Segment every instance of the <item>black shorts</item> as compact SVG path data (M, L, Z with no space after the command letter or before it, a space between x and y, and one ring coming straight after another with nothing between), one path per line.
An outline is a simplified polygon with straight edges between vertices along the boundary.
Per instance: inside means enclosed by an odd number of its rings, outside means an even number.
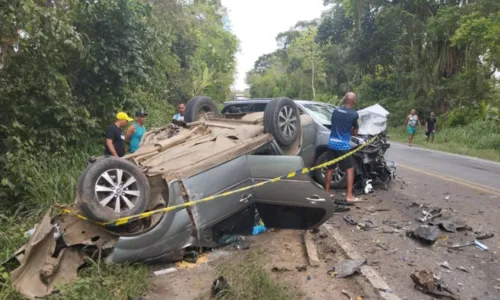
M435 135L435 131L433 130L429 131L426 131L425 135L428 137L431 135L434 136Z
M352 156L348 156L340 161L338 163L338 167L343 171L354 167L354 160ZM327 152L327 160L330 161L340 157L348 153L350 151L338 150L332 150L330 148ZM335 169L337 165L337 164L333 164L328 167L330 169Z

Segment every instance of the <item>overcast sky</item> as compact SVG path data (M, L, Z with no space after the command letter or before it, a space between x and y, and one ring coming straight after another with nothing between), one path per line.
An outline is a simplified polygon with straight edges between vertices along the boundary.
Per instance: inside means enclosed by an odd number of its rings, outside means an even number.
M246 72L253 68L253 64L260 55L274 51L277 47L275 38L278 33L285 31L294 26L298 21L305 20L309 20L320 17L322 12L325 8L323 5L323 0L222 0L222 4L228 9L230 24L233 33L237 36L240 41L240 51L237 55L237 73L233 87L238 90L242 90L246 88L245 79Z

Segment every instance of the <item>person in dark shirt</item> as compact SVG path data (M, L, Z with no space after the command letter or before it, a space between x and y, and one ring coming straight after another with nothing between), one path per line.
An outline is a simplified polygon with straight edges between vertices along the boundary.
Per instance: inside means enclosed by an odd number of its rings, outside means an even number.
M110 155L118 157L123 157L125 154L125 137L121 129L126 126L129 122L134 120L127 115L127 114L123 112L119 112L116 116L116 120L113 124L109 125L106 129L106 139L105 146L104 155Z
M343 106L335 109L332 114L331 121L331 131L328 146L328 159L329 161L342 156L349 152L350 146L351 134L357 135L358 127L358 113L352 109L356 103L356 96L353 92L345 94L343 101ZM346 172L347 180L347 186L346 201L344 204L358 200L353 196L354 171L354 161L351 155L338 163L338 167L342 170ZM329 194L330 191L330 186L332 175L337 165L335 164L329 167L326 174L325 189Z
M431 143L435 142L434 141L436 126L437 121L436 116L434 112L431 112L430 116L426 121L426 125L425 123L426 128L426 132L425 134L427 137L427 142L429 141L429 137L432 136Z

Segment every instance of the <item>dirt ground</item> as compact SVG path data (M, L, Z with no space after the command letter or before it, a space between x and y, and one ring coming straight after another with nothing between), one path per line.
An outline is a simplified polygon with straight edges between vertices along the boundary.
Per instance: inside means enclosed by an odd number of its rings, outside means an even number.
M328 267L346 258L341 250L330 237L323 232L313 234L319 257L321 261L318 267L309 267L301 231L282 230L274 232L269 232L250 238L251 244L251 250L236 250L229 247L225 249L219 249L208 255L208 262L198 262L194 268L179 270L175 273L162 276L152 277L150 292L145 299L157 300L164 299L179 299L188 300L209 299L210 289L212 282L217 276L216 270L218 265L235 263L238 259L243 259L248 251L259 251L262 257L264 269L270 274L273 280L288 287L293 290L297 299L317 300L332 299L349 299L341 292L345 289L352 297L361 296L365 299L377 299L374 293L360 275L355 275L351 277L338 279L327 273ZM301 271L296 270L300 266L307 266L307 270ZM277 268L282 271L273 271L273 268ZM229 284L231 284L231 278L228 278Z
M393 183L389 191L378 191L373 195L366 197L367 202L359 205L349 213L353 218L360 222L372 221L379 228L364 230L336 218L335 222L340 233L345 238L370 260L378 263L377 270L401 299L432 299L432 297L425 295L414 289L410 276L413 270L429 269L446 283L449 287L460 295L460 299L500 299L500 261L499 257L500 243L500 224L498 220L500 207L500 197L479 192L464 186L435 178L426 176L400 168L397 173L401 178ZM440 231L440 239L430 247L421 244L405 234L406 229L412 230L422 223L415 219L423 216L417 204L422 204L443 209L443 219L464 221L473 229L454 233ZM448 246L469 242L475 239L475 231L494 233L495 237L481 241L490 248L487 252L472 246L465 247L460 250L449 250ZM450 269L439 266L444 262L448 262ZM462 266L467 272L457 269Z

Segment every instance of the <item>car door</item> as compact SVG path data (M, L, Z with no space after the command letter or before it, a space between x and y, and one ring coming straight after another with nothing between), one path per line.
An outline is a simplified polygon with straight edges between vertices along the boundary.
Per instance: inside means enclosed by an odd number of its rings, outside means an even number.
M253 184L246 156L241 156L232 160L189 178L183 181L183 184L190 201L194 201L215 195L245 187ZM254 196L253 189L236 193L210 201L189 207L201 244L207 244L203 242L211 242L212 238L210 235L212 226L244 209L250 205Z
M328 194L320 186L313 182L308 174L299 174L292 178L282 180L254 188L255 205L265 225L272 228L299 229L307 229L314 228L322 224L332 216L334 211L334 205ZM304 163L301 157L295 156L253 155L248 155L248 164L254 183L259 183L304 168Z

